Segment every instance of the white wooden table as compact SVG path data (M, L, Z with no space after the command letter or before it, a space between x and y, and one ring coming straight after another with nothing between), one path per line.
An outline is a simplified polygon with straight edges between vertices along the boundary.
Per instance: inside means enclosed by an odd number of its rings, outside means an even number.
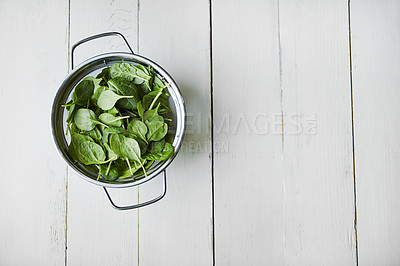
M0 265L314 265L400 265L400 72L400 1L394 0L272 0L227 1L219 0L101 0L42 0L38 1L2 0L0 4L0 77L1 128L0 133L1 160L0 195ZM168 170L168 193L162 201L138 210L120 212L111 208L102 189L83 180L65 165L54 146L50 128L50 110L56 90L70 69L70 47L84 37L107 31L118 31L125 35L136 52L158 62L175 78L185 98L187 110L187 132L182 150ZM161 180L156 179L137 188L111 191L119 203L141 202L161 192ZM90 43L77 51L78 62L99 53L126 49L117 39Z

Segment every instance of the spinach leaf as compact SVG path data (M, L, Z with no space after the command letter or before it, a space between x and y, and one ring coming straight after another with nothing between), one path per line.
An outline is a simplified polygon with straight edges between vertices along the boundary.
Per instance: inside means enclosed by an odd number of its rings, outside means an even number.
M165 105L167 102L169 95L170 94L168 94L162 90L157 90L159 91L153 91L147 94L143 97L143 107L150 110L151 109L155 106L156 106L160 103Z
M114 153L120 157L121 158L125 158L125 157L122 153L121 149L122 143L124 139L124 136L120 134L112 134L110 138L110 147Z
M141 69L141 65L136 66L132 64L126 63L117 63L110 66L110 74L111 78L120 77L121 77L130 81L134 81L136 84L140 84L145 81L150 80L151 76Z
M116 154L115 153L110 147L108 144L109 143L102 143L104 148L106 149L107 153L107 159L110 160L115 160L119 158L120 157Z
M146 141L139 138L135 136L133 136L130 134L126 137L130 137L134 139L138 142L140 150L141 150L141 154L142 154L146 153L147 149L147 143Z
M93 94L94 86L93 78L91 77L86 77L76 86L74 91L76 99L75 98L74 103L80 106L85 106L92 95Z
M153 165L155 161L150 160L149 162L149 160L145 160L144 167L146 171ZM133 176L136 177L143 175L144 173L142 169L138 169L134 174Z
M102 125L107 127L107 126L96 120L96 118L95 114L92 110L88 109L81 108L76 111L76 112L74 116L74 122L77 127L82 130L87 131L91 131L98 124Z
M95 88L99 86L100 86L101 78L95 78L91 76L86 76L84 80L88 80L93 82Z
M80 142L87 141L92 141L94 140L90 137L86 135L80 135L82 134L72 132L71 135L71 140L68 150L70 154L74 160L79 161L78 159L78 155L77 146L75 145L79 145Z
M174 136L175 137L173 134L169 133L168 133L167 134L165 137L165 141L171 144L171 146L174 140Z
M127 161L120 160L118 160L114 163L117 168L119 172L119 179L123 179L131 177L133 172L134 173L140 168L140 164L132 164L130 169L126 162ZM132 173L131 173L131 169L132 171Z
M104 86L98 86L97 89L96 87L92 96L92 98L93 102L97 105L98 98L99 98L102 93L103 92L107 90L108 88Z
M139 116L142 117L145 111L145 110L142 105L142 103L140 100L137 104L137 108Z
M109 126L116 127L121 127L122 125L121 119L122 120L128 118L129 118L129 116L117 117L116 117L111 114L107 113L104 113L99 116L99 120L105 124Z
M140 91L136 86L136 85L128 81L121 78L114 78L108 81L110 89L117 93L121 95L128 96L133 96L126 99L123 99L118 102L118 107L125 109L136 110L137 108L137 102L139 102L142 96Z
M104 163L106 156L104 151L101 146L94 142L93 139L88 136L78 134L74 134L71 136L71 140L75 154L80 162L86 165L97 164Z
M104 86L108 83L107 82L110 78L110 68L108 67L103 69L102 70L96 77L97 79L101 79L100 85Z
M147 176L147 174L143 165L141 157L141 153L138 142L134 139L125 137L123 140L121 147L121 153L123 157L133 161L140 164L146 176ZM128 166L130 167L129 163L128 161ZM131 170L131 172L133 176L133 172Z
M107 113L111 114L115 116L121 113L119 111L115 106L111 109L107 110Z
M109 69L110 76L111 78L120 77L124 78L131 81L136 77L136 71L133 64L125 63L118 63L111 65Z
M145 141L146 141L146 135L148 130L146 124L145 124L141 121L137 119L133 119L128 125L128 131L129 131L134 135Z
M89 132L89 136L93 138L91 139L97 140L95 141L100 141L102 137L102 134L98 128L99 127L96 127L90 131Z
M168 131L168 126L167 124L160 121L146 121L146 124L148 128L148 132L146 136L148 142L153 141L159 141L163 138L164 138Z
M119 173L118 168L111 162L107 165L105 164L99 165L99 168L100 174L108 180L110 181L114 181L118 179L119 175Z
M160 161L169 159L174 153L174 147L170 144L167 142L161 152L153 153L149 153L143 156L144 159L149 160L155 160Z
M68 109L68 116L66 122L67 120L67 124L68 123L72 122L74 114L76 110L76 106L75 104L71 104Z
M126 131L122 128L106 128L102 133L102 140L103 146L106 146L109 142L109 135L112 134L116 134L123 133Z
M156 75L154 77L153 86L153 90L158 90L164 87L165 86L163 81Z
M75 123L71 123L69 128L69 132L72 134L73 133L80 133L81 131L76 125Z
M133 96L123 96L119 95L114 92L110 90L105 90L107 91L102 92L99 97L97 103L100 108L104 110L108 110L112 109L117 101L121 99L128 98L133 98Z
M151 121L155 121L164 122L164 120L162 116L158 115L158 109L160 105L159 103L156 108L148 111L144 112L142 119L143 119L143 122Z
M122 142L121 145L121 154L122 154L124 158L128 158L130 160L139 162L141 157L141 153L140 148L138 142L134 139L132 138L124 137Z
M159 141L152 142L149 144L147 152L150 153L157 153L162 152L163 148L164 150L165 143L165 139L163 139Z

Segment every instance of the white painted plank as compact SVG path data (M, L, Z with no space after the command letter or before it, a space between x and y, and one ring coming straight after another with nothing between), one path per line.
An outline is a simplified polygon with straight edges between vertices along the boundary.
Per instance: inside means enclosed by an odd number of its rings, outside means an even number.
M138 255L138 214L137 210L127 211L122 212L112 209L102 188L87 182L82 179L70 169L69 173L68 200L68 254L67 261L69 265L137 265ZM118 31L125 35L134 50L137 42L137 1L83 1L71 0L71 45L83 38L96 34L108 31ZM119 38L110 37L87 43L77 48L76 58L78 62L100 53L119 50L126 51L124 45ZM136 203L138 198L137 189L112 190L111 193L117 203L121 204Z
M228 7L226 1L213 0L213 29L214 129L216 149L215 154L215 265L284 265L284 229L282 165L282 137L279 125L275 128L274 118L281 114L279 71L278 16L277 1L230 1ZM216 148L228 145L228 150Z
M230 131L216 132L216 142L228 141L229 153L216 153L215 166L216 241L216 263L238 265L246 264L301 265L352 265L356 263L353 222L354 218L354 205L352 163L351 113L347 15L346 2L294 1L272 1L263 3L255 1L233 3L228 10L222 1L214 1L213 22L215 123L220 124L228 113L231 121ZM291 115L299 113L303 115L299 121L302 131L297 134L293 125L297 119ZM279 134L282 109L284 114L284 139ZM270 125L268 133L261 131L266 124ZM316 134L305 130L316 129ZM242 121L248 121L248 126Z
M356 249L354 223L355 218L351 112L351 96L349 62L349 42L347 1L327 1L311 0L298 1L287 0L279 2L280 30L282 69L282 95L285 129L283 158L285 171L283 179L284 191L285 260L287 265L356 265ZM302 116L297 120L300 125L297 129L293 124L298 113Z
M352 60L353 66L353 90L354 104L356 169L358 248L360 265L400 265L400 232L398 228L400 221L399 193L400 189L400 129L399 80L400 56L399 46L400 40L400 1L374 1L351 1Z
M53 99L59 85L67 72L68 41L67 37L68 15L68 1L0 1L0 32L1 36L0 53L2 60L0 71L2 79L0 90L0 103L3 114L0 133L0 167L2 171L0 181L0 211L1 215L0 230L0 265L63 265L65 254L65 214L66 168L54 146L50 128L50 116Z
M212 265L212 197L210 147L210 58L209 1L182 0L170 1L152 0L150 1L140 1L139 23L140 41L139 53L152 59L158 63L168 71L178 84L184 96L188 115L187 131L182 149L173 163L167 170L168 188L165 198L153 205L139 210L139 263L143 265ZM162 190L160 179L149 182L140 187L140 199L144 201Z

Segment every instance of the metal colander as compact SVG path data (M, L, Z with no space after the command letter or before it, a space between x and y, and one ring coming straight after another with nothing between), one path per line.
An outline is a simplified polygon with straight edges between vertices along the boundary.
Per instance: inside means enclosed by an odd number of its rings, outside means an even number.
M185 108L183 98L177 85L170 75L160 66L149 59L139 55L134 54L131 48L123 35L117 32L109 32L89 37L78 42L72 47L71 56L71 64L73 67L73 57L75 48L88 41L108 36L118 36L125 42L131 53L116 52L97 55L85 61L73 69L61 84L54 99L51 117L51 124L54 141L59 152L67 164L84 179L92 183L103 187L113 207L120 210L124 210L142 207L160 200L166 194L166 174L165 170L175 157L179 150L183 139L185 128ZM155 74L170 85L166 88L170 95L169 100L169 106L172 111L170 115L173 121L168 132L174 135L173 145L175 150L173 156L166 161L153 165L147 172L147 177L143 176L127 179L113 181L97 180L97 172L91 171L91 168L75 161L70 155L68 151L69 136L66 136L66 118L68 114L62 105L67 104L76 85L84 78L89 75L95 76L104 68L108 67L112 64L122 62L136 64L141 64L146 67L151 66L154 70ZM152 179L163 172L164 185L162 194L156 198L143 203L127 206L117 206L112 200L106 188L121 188L139 185Z

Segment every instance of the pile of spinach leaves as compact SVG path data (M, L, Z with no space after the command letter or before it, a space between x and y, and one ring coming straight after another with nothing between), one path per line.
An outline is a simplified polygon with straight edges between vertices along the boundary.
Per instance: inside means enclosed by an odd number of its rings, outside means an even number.
M174 147L172 146L173 136L168 133L168 123L172 121L165 115L171 111L168 105L168 99L169 95L166 90L167 85L154 72L150 66L136 65L128 63L115 63L109 67L105 68L95 77L87 76L75 88L71 96L71 100L64 106L68 111L67 122L67 134L71 134L71 141L69 145L69 152L74 159L98 172L97 180L101 179L109 181L147 175L147 170L157 161L163 161L169 159L174 153Z

